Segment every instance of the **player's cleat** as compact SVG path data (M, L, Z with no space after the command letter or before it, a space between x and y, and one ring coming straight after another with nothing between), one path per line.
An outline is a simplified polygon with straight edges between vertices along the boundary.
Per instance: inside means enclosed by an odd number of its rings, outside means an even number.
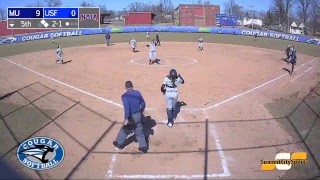
M138 150L144 153L147 153L148 149L147 147L140 148L139 146Z
M58 61L60 60L56 60L56 64Z
M61 60L62 64L64 64L63 59L62 62Z
M123 145L119 145L117 141L113 141L113 145L118 148L121 149L125 148L124 147Z
M167 125L168 127L172 127L173 125L173 124L169 122Z

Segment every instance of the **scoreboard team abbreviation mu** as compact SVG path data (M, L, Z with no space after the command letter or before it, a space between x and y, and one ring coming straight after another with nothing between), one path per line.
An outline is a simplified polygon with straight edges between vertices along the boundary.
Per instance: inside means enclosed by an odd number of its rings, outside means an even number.
M7 9L8 18L7 25L7 29L93 29L100 28L100 7L73 7L69 8L61 7L11 7Z

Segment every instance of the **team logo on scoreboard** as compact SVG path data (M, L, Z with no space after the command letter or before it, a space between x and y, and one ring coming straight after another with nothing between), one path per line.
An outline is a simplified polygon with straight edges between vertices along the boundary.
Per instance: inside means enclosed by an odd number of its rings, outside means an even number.
M98 21L98 14L81 14L80 19L81 22L87 20L91 20Z

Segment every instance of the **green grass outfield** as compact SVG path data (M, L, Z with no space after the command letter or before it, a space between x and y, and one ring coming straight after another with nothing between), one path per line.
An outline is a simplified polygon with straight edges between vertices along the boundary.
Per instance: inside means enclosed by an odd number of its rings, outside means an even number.
M303 54L313 56L320 56L320 50L319 46L285 40L279 39L266 38L260 37L257 42L253 42L253 36L233 35L226 35L206 33L174 33L160 32L159 34L161 42L169 41L184 42L197 42L199 35L203 37L205 43L213 43L234 44L248 46L253 46L262 48L273 49L277 50L284 51L288 44L295 46L297 50L298 54ZM42 40L38 40L20 43L17 43L5 45L0 45L0 56L4 57L8 56L52 49L56 49L57 45L52 43L51 39L46 39ZM56 41L64 48L77 46L81 46L97 44L105 44L105 38L103 34L97 35L89 35L57 38ZM147 41L144 33L111 33L111 43L128 42L133 37L139 42ZM155 33L151 33L152 39L155 35ZM234 49L230 49L231 52Z

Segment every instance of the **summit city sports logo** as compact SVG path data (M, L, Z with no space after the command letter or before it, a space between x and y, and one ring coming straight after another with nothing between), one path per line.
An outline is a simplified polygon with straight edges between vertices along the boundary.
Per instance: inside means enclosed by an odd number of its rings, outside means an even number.
M270 171L275 169L275 168L279 170L287 170L291 169L292 165L306 165L308 162L307 157L307 153L305 152L295 152L297 153L292 153L292 156L291 153L280 153L276 154L275 158L276 159L271 161L261 160L261 170L266 171Z
M93 20L98 22L99 21L98 18L98 14L81 14L80 20L81 22L87 20Z
M63 161L64 157L64 149L61 144L57 141L53 139L46 137L34 137L36 138L31 138L26 140L22 143L20 145L17 150L17 156L19 161L25 166L31 169L38 170L46 170L51 169L57 166Z

